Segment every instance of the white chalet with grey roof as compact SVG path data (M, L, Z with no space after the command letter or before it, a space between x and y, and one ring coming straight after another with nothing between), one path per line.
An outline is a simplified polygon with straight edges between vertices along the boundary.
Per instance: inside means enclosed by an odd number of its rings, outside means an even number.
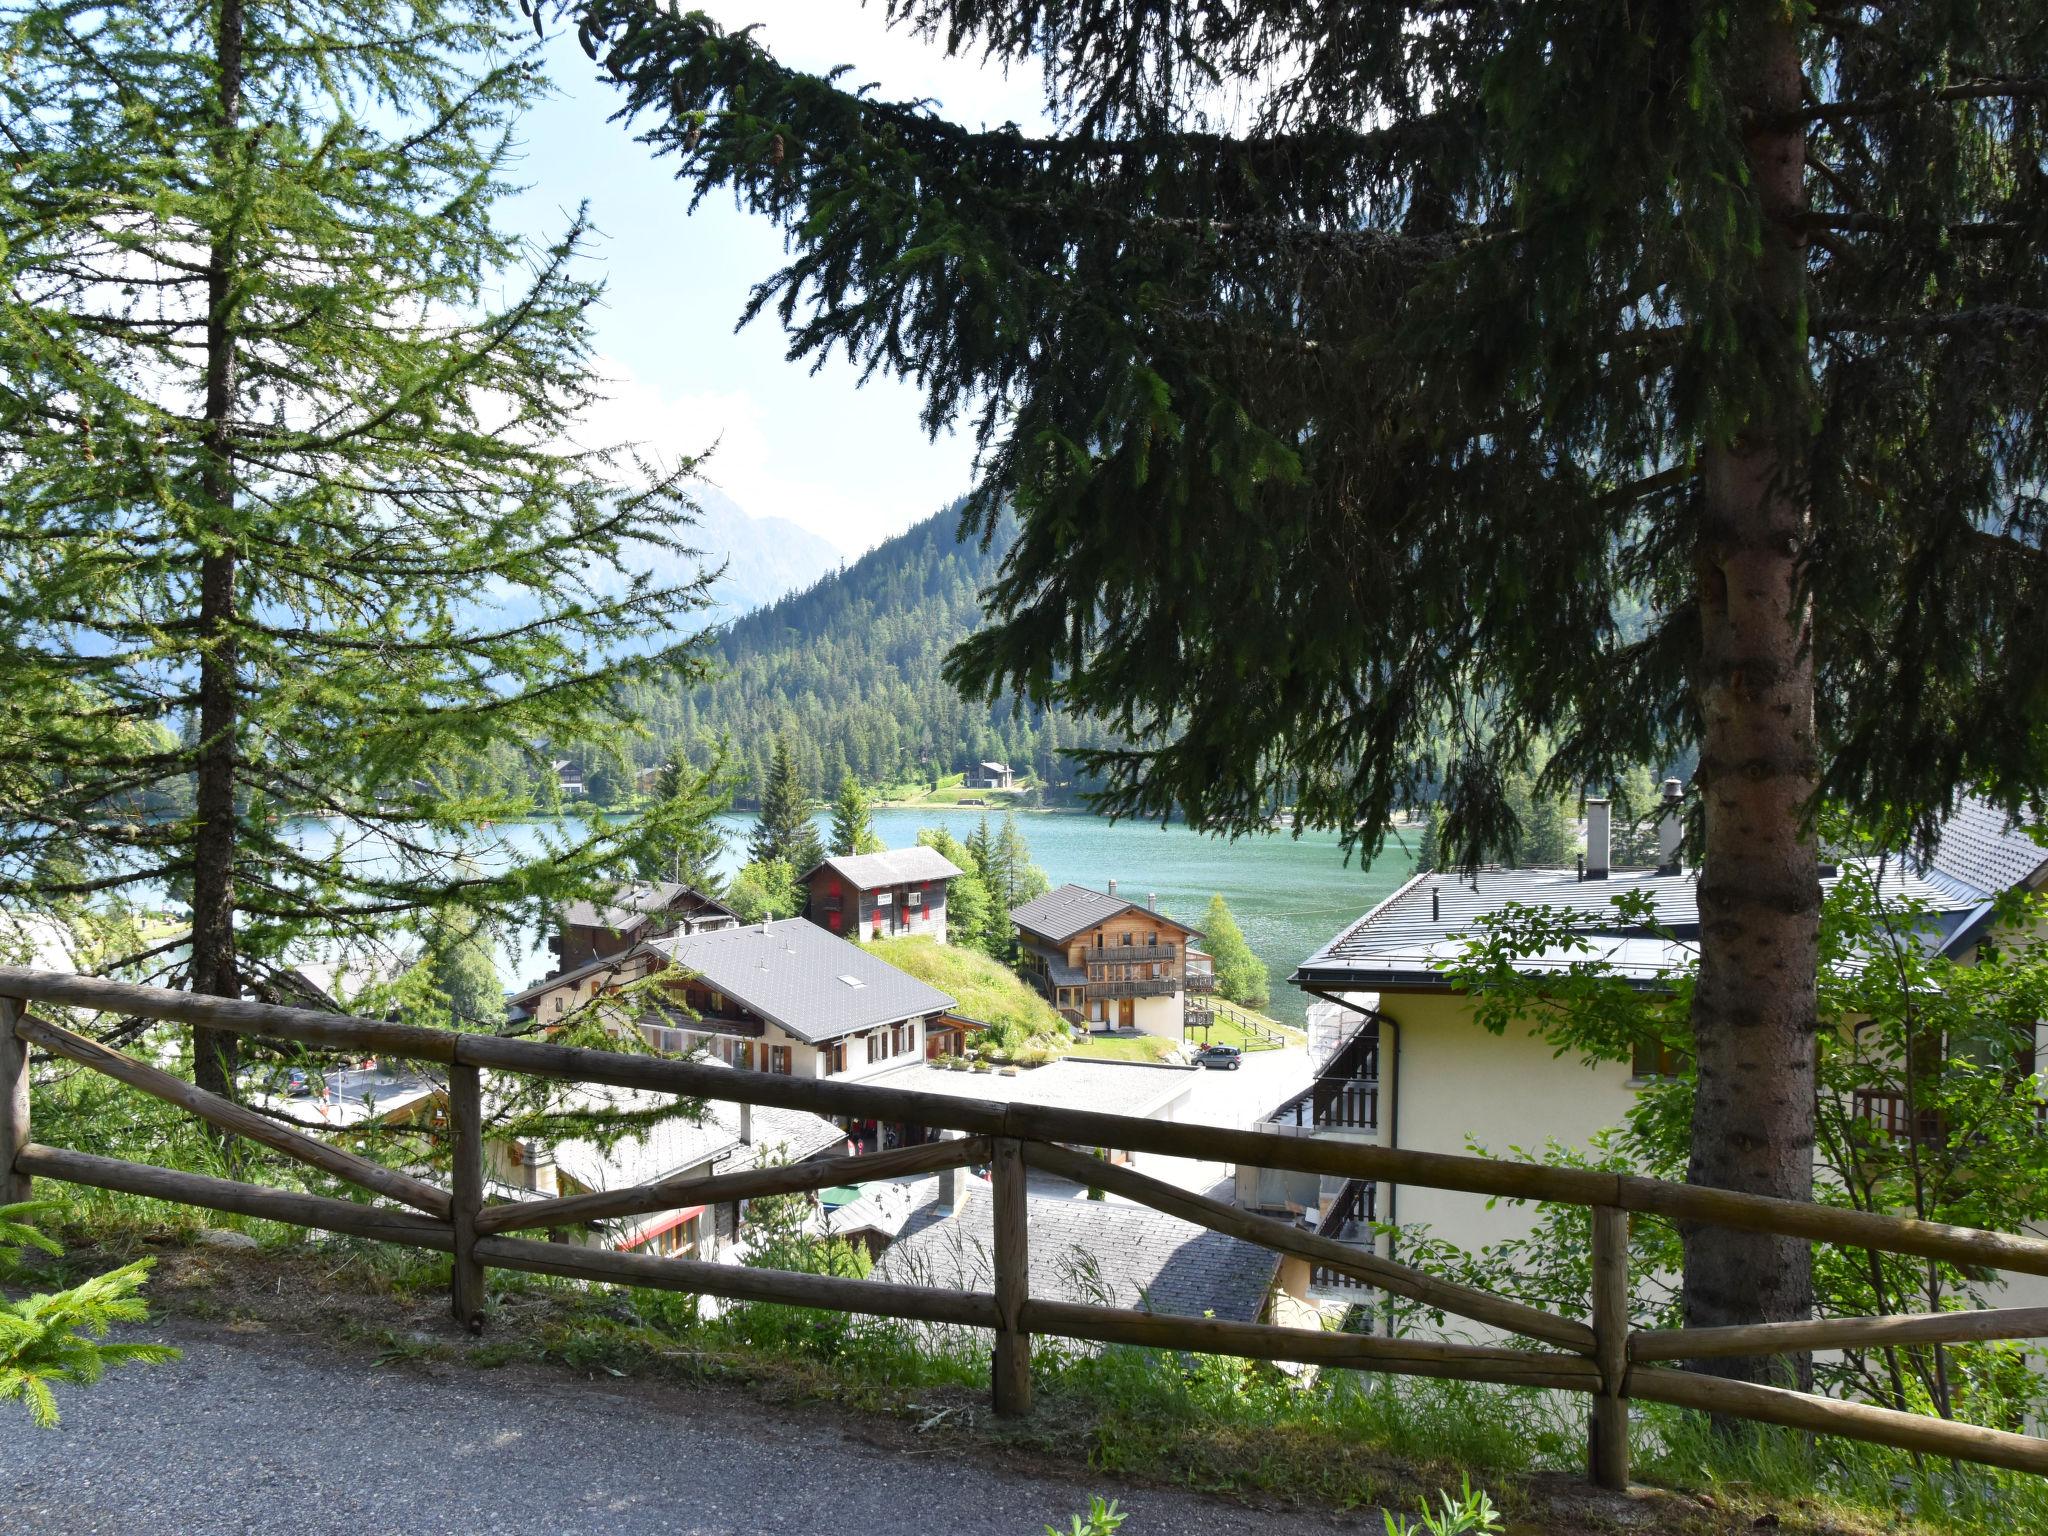
M923 1058L929 1025L954 1005L950 996L801 918L652 938L626 952L547 979L511 998L511 1016L547 1027L566 1022L580 1008L599 1008L613 1028L635 1027L655 1049L676 1053L703 1052L736 1067L800 1076L859 1076Z
M1483 920L1514 905L1570 911L1580 944L1518 958L1517 970L1540 976L1597 960L1640 988L1657 989L1694 958L1699 934L1698 871L1679 864L1679 785L1668 780L1658 868L1616 869L1609 859L1609 806L1598 798L1587 801L1587 850L1580 868L1419 874L1342 930L1293 972L1290 981L1348 1024L1324 1039L1313 1084L1269 1113L1266 1128L1432 1152L1547 1158L1553 1146L1583 1153L1600 1132L1624 1123L1641 1087L1679 1064L1648 1044L1629 1061L1586 1064L1575 1051L1560 1054L1530 1021L1493 1035L1475 1020L1475 1002L1445 975ZM1925 864L1893 858L1875 866L1882 895L1926 913L1917 935L1930 949L1966 959L1985 934L1992 905L2004 891L2048 885L2048 852L1990 806L1967 801L1945 825L1936 853ZM1419 1226L1469 1251L1528 1231L1529 1210L1453 1192L1308 1178L1241 1168L1238 1199L1243 1204L1307 1217L1327 1236L1388 1250L1387 1230ZM1619 896L1647 898L1655 923L1625 921L1613 904ZM1842 877L1824 866L1824 887Z
M827 857L800 877L806 893L805 916L827 932L855 939L916 935L946 942L947 892L951 881L965 873L932 847L916 845L872 854Z

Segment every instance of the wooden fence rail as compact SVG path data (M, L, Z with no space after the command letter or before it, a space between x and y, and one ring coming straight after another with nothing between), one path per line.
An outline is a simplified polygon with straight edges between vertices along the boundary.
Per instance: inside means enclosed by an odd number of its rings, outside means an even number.
M495 1036L455 1033L0 966L0 1201L23 1200L38 1177L451 1253L453 1314L479 1328L489 1267L991 1330L993 1402L1005 1415L1029 1411L1034 1335L1588 1393L1588 1473L1604 1487L1628 1483L1628 1401L1653 1401L2048 1475L2048 1440L1664 1367L1656 1362L2048 1336L2048 1307L1679 1330L1631 1330L1626 1239L1632 1212L2048 1276L2048 1241L1591 1171L1167 1123L1021 1104L1000 1105L829 1079L804 1079ZM1290 1255L1543 1347L1378 1337L1140 1312L1030 1296L1027 1170L1032 1167L1107 1190L1209 1229ZM921 1147L708 1177L674 1178L597 1194L486 1206L482 1141L485 1070L924 1126L957 1135ZM967 1292L615 1252L504 1234L954 1168L990 1164L994 1198L993 1293ZM1073 1150L1118 1149L1581 1206L1593 1213L1593 1284L1586 1323L1414 1269ZM447 1067L452 1179L446 1190L305 1135L27 1011L32 1003L179 1022L334 1051L431 1062ZM127 1084L405 1208L298 1193L48 1147L31 1140L27 1053L29 1045Z

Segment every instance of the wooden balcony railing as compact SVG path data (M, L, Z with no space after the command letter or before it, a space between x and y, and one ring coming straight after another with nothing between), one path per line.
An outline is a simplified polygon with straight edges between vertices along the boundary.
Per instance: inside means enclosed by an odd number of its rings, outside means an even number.
M1316 1229L1319 1236L1349 1245L1370 1244L1372 1224L1375 1220L1376 1188L1372 1181L1354 1179L1347 1181ZM1312 1271L1312 1285L1320 1289L1366 1290L1372 1288L1353 1274L1317 1265Z
M1091 964L1102 962L1150 962L1175 960L1179 951L1177 945L1170 943L1153 944L1107 945L1097 948L1090 948L1085 951L1086 961Z
M1350 1369L1544 1387L1590 1395L1589 1473L1605 1487L1628 1483L1627 1402L1637 1399L2046 1474L2048 1439L1667 1367L1663 1362L2048 1336L2048 1308L2016 1308L1673 1330L1631 1330L1626 1269L1631 1212L2048 1277L2048 1240L1600 1172L939 1095L865 1084L727 1071L690 1062L459 1033L0 966L0 1204L26 1200L38 1176L452 1254L452 1311L470 1329L482 1327L485 1267L973 1327L992 1332L992 1398L999 1414L1025 1413L1031 1404L1031 1341L1036 1334ZM1347 1334L1035 1299L1029 1292L1028 1168L1087 1185L1543 1346L1511 1347ZM961 1134L909 1149L699 1178L678 1178L593 1195L485 1204L481 1075L485 1070L913 1124ZM993 1168L993 1290L960 1291L583 1248L505 1234L987 1162ZM1075 1148L1101 1147L1591 1208L1593 1278L1588 1323L1444 1279L1096 1158ZM184 1023L338 1052L437 1063L446 1069L452 1176L447 1189L325 1143L27 1011L31 1003ZM356 1203L40 1145L30 1137L29 1047L107 1075L380 1196L387 1204Z
M1173 996L1179 989L1179 982L1172 978L1154 978L1095 981L1085 983L1084 995L1089 1000Z

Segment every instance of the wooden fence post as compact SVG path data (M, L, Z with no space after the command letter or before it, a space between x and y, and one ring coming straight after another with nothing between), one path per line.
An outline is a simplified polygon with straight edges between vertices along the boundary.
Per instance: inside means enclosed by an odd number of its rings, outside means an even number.
M14 1032L25 1008L21 1000L0 997L0 1205L22 1203L31 1199L31 1179L15 1167L16 1154L30 1142L29 1078L26 1043Z
M1027 1174L1021 1144L1016 1138L1004 1137L994 1140L992 1164L994 1293L999 1320L993 1349L992 1386L995 1413L1008 1417L1030 1413L1032 1389L1030 1370L1031 1337L1022 1327L1022 1311L1029 1294L1029 1258Z
M484 1295L484 1268L475 1258L476 1218L483 1204L482 1119L479 1069L456 1062L449 1068L448 1115L453 1151L451 1219L454 1231L452 1301L453 1316L472 1333L481 1332Z
M1594 1360L1601 1374L1601 1387L1592 1400L1589 1423L1588 1476L1598 1487L1621 1492L1629 1485L1628 1407L1626 1397L1630 1319L1628 1269L1628 1212L1612 1206L1594 1206L1592 1210L1592 1266L1591 1321L1595 1336Z

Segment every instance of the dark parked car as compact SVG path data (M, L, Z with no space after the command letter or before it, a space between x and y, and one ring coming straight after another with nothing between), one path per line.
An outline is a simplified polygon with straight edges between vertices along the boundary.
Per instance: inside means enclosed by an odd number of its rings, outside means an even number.
M1241 1065L1242 1053L1239 1047L1223 1044L1206 1045L1196 1053L1195 1061L1206 1068L1236 1070Z

